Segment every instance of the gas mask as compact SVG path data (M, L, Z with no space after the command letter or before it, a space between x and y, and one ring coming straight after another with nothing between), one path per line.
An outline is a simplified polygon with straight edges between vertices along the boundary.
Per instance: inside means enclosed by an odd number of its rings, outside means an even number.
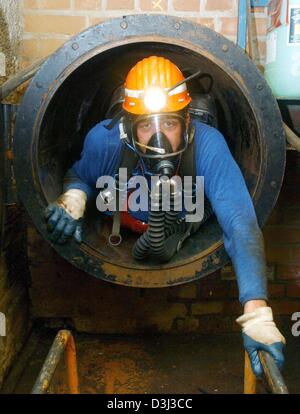
M166 113L162 114L157 114L145 115L136 117L132 123L132 143L137 153L143 160L148 170L155 174L170 176L174 175L180 159L182 152L186 150L188 143L188 134L186 124L186 118L184 113Z

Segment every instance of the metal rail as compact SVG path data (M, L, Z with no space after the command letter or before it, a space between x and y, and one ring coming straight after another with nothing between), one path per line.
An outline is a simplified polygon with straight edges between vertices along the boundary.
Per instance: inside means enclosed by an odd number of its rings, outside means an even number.
M256 392L256 378L252 370L250 360L247 352L245 350L245 356L244 375L244 394L255 394Z
M77 366L76 351L74 339L70 331L66 330L60 330L57 334L36 381L32 390L32 394L45 394L49 388L52 379L54 375L55 371L63 353L65 354L65 359L67 370L67 378L70 394L79 394L79 386Z
M273 394L289 394L287 387L281 374L274 360L270 354L264 351L259 351L259 356L263 369L266 378L269 386Z
M263 369L265 377L272 393L275 394L289 394L287 387L281 374L272 356L268 353L264 351L259 351L259 356ZM252 370L250 361L247 352L245 352L245 360L244 383L244 394L256 394L256 378Z

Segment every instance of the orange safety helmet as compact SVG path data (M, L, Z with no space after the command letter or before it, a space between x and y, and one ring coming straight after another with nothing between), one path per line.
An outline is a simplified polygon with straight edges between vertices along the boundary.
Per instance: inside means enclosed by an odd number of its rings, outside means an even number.
M191 101L185 82L181 83L185 79L179 68L169 60L163 57L151 56L138 62L129 72L124 85L125 91L125 98L123 104L123 109L127 112L134 115L140 115L156 113L167 113L180 111L186 107ZM179 83L178 86L171 90L169 90Z

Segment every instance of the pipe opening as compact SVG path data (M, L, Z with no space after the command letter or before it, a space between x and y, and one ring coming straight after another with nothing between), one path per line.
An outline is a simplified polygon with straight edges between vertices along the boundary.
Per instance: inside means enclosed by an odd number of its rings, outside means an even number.
M192 73L200 69L212 76L213 84L211 95L215 98L217 110L218 128L226 138L229 147L244 175L250 194L254 195L259 178L261 166L261 153L260 136L254 114L240 87L218 63L192 50L173 44L143 41L115 47L93 56L73 70L72 68L53 93L49 94L40 113L40 122L35 134L35 168L45 203L55 200L62 191L62 182L64 174L80 156L84 139L88 131L97 123L104 119L115 90L123 83L129 69L139 60L152 54L164 56L174 62L183 72ZM127 230L122 231L122 244L113 248L107 241L111 230L111 220L96 210L95 201L87 209L83 244L81 248L89 250L93 255L111 263L126 265L135 268L148 268L150 262L138 263L132 258L131 249L138 235ZM222 233L214 215L202 226L198 232L187 240L181 249L165 267L176 266L189 260L193 256L201 257L221 240ZM191 92L203 92L206 86L205 79L201 81L194 81L188 86ZM163 267L159 264L151 263L155 267Z

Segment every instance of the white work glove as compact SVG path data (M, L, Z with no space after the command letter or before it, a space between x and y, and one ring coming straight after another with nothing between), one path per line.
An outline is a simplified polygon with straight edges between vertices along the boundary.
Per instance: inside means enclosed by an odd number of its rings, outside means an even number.
M52 241L60 244L65 243L70 236L74 235L75 240L80 243L82 240L82 219L86 206L87 196L84 191L77 189L70 189L64 193L54 202L48 205L45 211L45 217L47 221L47 226L48 230L51 234L50 238Z
M263 372L258 353L259 350L263 350L271 354L280 370L283 367L284 361L283 349L286 342L284 338L274 323L273 318L272 309L269 307L259 307L252 312L246 313L239 317L236 321L243 329L243 340L245 349L248 353L253 371L256 376L261 376Z

